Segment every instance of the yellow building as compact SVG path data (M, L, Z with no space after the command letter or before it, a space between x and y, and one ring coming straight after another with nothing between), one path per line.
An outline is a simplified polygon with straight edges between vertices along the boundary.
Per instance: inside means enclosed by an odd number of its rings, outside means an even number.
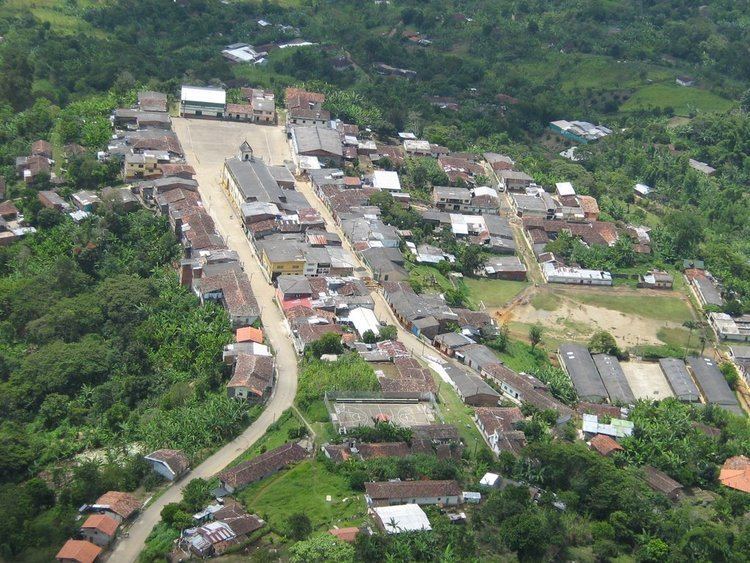
M295 274L304 275L306 272L306 259L304 254L297 244L292 241L260 241L257 244L261 262L269 277L273 279L282 274Z
M144 178L162 175L158 168L158 161L155 156L142 154L130 154L125 156L124 171L125 180Z

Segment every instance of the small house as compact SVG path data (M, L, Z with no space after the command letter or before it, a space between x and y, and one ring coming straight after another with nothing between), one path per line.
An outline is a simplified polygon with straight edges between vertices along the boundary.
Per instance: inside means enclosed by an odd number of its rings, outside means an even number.
M86 540L100 547L105 548L113 541L116 535L119 525L118 521L108 516L99 514L93 514L86 519L80 530L82 537Z
M99 556L102 552L102 548L86 540L75 540L71 539L67 541L56 555L55 560L60 563L93 563L98 560Z
M456 480L423 480L421 481L394 481L365 483L365 499L368 506L389 506L403 504L432 505L458 505L463 503L460 486Z
M670 477L666 473L648 465L642 468L645 480L651 489L666 496L672 500L677 500L683 494L683 486L678 482Z
M728 458L723 465L720 471L719 480L724 486L750 494L750 458L743 455Z
M603 456L607 457L615 452L624 450L620 444L610 436L602 434L597 434L590 440L589 444L590 448Z
M119 522L127 521L141 509L141 502L134 496L128 493L116 491L109 491L98 498L94 504L89 506L88 509L95 512L109 516Z
M188 471L190 464L188 457L181 450L167 449L162 449L154 451L150 454L143 457L151 466L154 471L171 481L176 480Z
M639 276L639 287L654 289L672 289L674 281L672 276L668 272L659 270L652 270Z

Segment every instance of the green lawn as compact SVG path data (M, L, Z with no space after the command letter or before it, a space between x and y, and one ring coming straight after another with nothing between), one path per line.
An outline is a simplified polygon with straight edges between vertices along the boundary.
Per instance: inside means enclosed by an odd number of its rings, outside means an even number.
M705 90L692 87L683 87L673 83L659 83L645 86L636 91L620 108L621 111L630 111L646 109L651 107L658 108L672 107L677 115L688 115L698 112L704 112L725 111L733 105L731 101Z
M306 460L287 470L254 484L240 492L237 496L250 512L258 514L269 523L272 528L284 532L287 517L295 513L304 513L309 517L316 531L327 530L336 525L340 526L359 525L365 520L366 509L363 493L354 491L349 488L348 481L343 477L328 471L323 464L314 460ZM330 494L331 502L325 499Z
M543 331L542 342L537 346L536 350L532 352L527 336L529 329L532 325L525 323L518 323L514 322L510 324L511 333L519 339L510 339L506 352L495 352L507 367L518 372L533 372L549 363L548 354L553 353L561 342L549 336L548 331Z
M242 461L254 458L264 452L280 446L289 441L288 432L301 426L304 424L295 414L292 409L289 409L281 415L277 421L270 426L266 433L237 458L231 463L234 465Z
M693 319L692 311L688 303L680 297L678 293L665 291L663 296L645 295L634 289L632 295L611 293L605 290L595 290L588 292L558 290L540 291L530 302L533 307L540 310L553 311L559 307L561 297L587 305L618 311L625 314L635 315L651 319L681 323Z
M696 353L700 353L701 344L700 339L700 331L694 330L691 337L689 329L679 328L661 328L657 333L657 337L668 346L683 349L689 345L689 350Z
M106 33L91 26L83 17L85 9L105 3L101 0L79 0L74 4L58 0L6 0L0 3L0 16L17 16L29 10L38 20L49 23L56 31L64 33L75 33L82 32L95 35L101 38L106 38Z
M436 268L422 265L414 265L409 269L410 281L415 280L422 284L425 292L444 292L454 288L450 280L439 272Z
M462 402L451 386L443 381L438 375L433 372L433 376L439 387L438 395L440 403L440 411L445 423L453 425L457 428L462 439L468 451L473 453L479 448L486 447L485 443L474 423L473 418L473 409Z
M599 293L594 292L574 299L585 304L595 306L652 319L670 321L680 323L694 318L688 303L678 297L664 296L664 297L641 295L636 292L632 295L616 295L603 292Z
M560 301L558 296L551 291L541 291L534 296L531 300L530 303L535 309L549 311L555 311L559 306Z
M481 300L487 308L498 308L503 306L511 300L528 286L529 282L464 278L464 281L469 290L469 295L471 300L478 305Z

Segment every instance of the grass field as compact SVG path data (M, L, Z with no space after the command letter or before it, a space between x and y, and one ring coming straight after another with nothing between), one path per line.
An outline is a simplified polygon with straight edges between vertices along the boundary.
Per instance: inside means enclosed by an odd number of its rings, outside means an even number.
M602 91L618 91L637 88L646 84L648 80L657 81L665 80L672 76L673 70L637 62L617 62L606 56L563 53L549 51L531 60L517 61L518 68L522 69L524 77L536 83L542 83L551 76L560 75L563 90L568 91L575 89L584 90L589 89Z
M448 290L453 289L453 285L449 279L443 275L435 268L429 266L419 265L415 265L408 270L410 275L409 279L418 281L423 287L424 291L429 292L444 292Z
M361 525L365 517L366 509L363 494L350 489L347 480L343 477L328 471L323 464L313 460L306 460L289 469L252 485L239 493L238 497L245 505L249 511L259 515L268 522L272 528L281 531L285 529L287 517L296 513L303 513L309 517L316 531L328 530L335 525L341 526ZM332 501L325 500L329 494Z
M303 425L303 423L294 413L293 409L288 409L279 418L275 423L271 425L266 433L232 463L233 466L238 463L255 457L265 451L273 449L280 446L289 441L288 432Z
M676 115L686 116L695 113L724 111L732 107L732 102L708 91L692 87L683 87L673 83L659 83L645 86L639 89L620 107L621 111L634 111L651 108L673 108Z
M438 395L440 403L439 409L445 423L454 425L458 430L461 437L468 451L473 452L479 448L486 447L485 443L473 421L473 409L463 403L454 390L436 374L432 372L435 380L439 387Z
M566 291L557 289L539 293L531 300L531 304L534 308L547 311L554 311L561 305L560 296L580 303L608 309L626 314L632 314L651 319L677 322L681 323L694 318L688 303L675 294L671 295L665 292L664 296L643 295L635 290L631 295L593 290L589 292L573 291Z
M477 279L465 278L464 281L469 290L469 294L471 301L478 305L481 300L487 308L499 308L503 306L511 300L528 286L528 282L497 280Z
M106 37L106 33L96 29L83 19L84 11L95 6L105 4L107 0L78 0L74 2L66 2L59 0L8 0L0 3L0 16L13 16L18 15L28 10L39 20L50 24L54 30L63 33L74 33L83 32L96 35L100 37Z
M628 314L636 315L651 319L678 322L683 322L694 318L688 304L677 296L673 297L669 296L661 297L641 295L636 292L632 295L621 295L592 292L578 298L570 294L565 295L586 304L600 307Z

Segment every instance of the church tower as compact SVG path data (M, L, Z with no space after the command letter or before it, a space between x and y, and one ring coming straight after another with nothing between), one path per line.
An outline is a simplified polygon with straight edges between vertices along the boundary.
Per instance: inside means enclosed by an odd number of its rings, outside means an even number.
M254 161L253 150L249 144L245 139L239 148L239 157L241 161Z

